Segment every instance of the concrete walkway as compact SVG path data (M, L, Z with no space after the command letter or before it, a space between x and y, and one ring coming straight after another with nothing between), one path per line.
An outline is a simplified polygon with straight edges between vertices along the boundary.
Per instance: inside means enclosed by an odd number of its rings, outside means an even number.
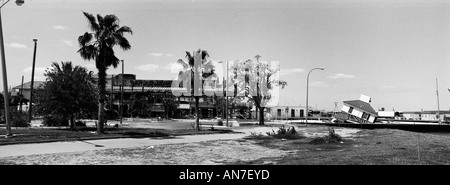
M0 157L17 156L25 155L42 154L55 153L76 152L94 150L114 148L124 148L148 146L148 147L167 144L171 144L186 143L219 140L241 139L242 138L249 135L253 132L262 132L269 131L274 128L267 127L265 128L241 129L235 131L244 133L222 134L192 135L173 137L175 138L133 138L111 139L92 140L84 141L70 141L46 143L24 144L5 145L0 147Z

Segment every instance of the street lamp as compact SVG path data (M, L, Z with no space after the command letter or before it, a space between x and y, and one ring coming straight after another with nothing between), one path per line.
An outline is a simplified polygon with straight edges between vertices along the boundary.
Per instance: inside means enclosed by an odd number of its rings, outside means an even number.
M309 86L309 76L312 71L317 69L322 70L324 70L324 68L314 68L310 70L307 76L307 85L306 100L306 113L305 126L307 126L308 120L308 115L309 113L308 110L309 112L308 108L309 104L308 106L308 92L309 88L308 90Z
M7 130L6 137L8 137L12 136L11 129L10 121L9 108L9 99L7 79L7 75L5 55L4 44L2 27L1 16L1 8L9 2L11 0L8 0L0 6L0 45L1 49L0 50L1 54L2 66L3 88L5 93L4 92L4 97L5 117L5 121ZM24 2L24 0L16 0L16 5L21 6Z
M225 93L226 99L226 106L225 110L226 122L226 126L230 125L229 124L228 106L228 98L227 94L228 90L228 85L226 86L227 90L223 93ZM227 77L226 82L228 84L228 59L226 62L226 73ZM225 79L223 76L223 87L225 84ZM221 63L224 61L219 61L219 63Z

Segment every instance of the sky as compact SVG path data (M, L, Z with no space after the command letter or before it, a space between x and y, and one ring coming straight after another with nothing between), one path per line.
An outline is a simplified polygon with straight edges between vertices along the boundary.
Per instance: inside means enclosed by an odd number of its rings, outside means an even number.
M309 78L309 105L320 109L334 110L336 101L340 110L343 101L359 99L361 93L372 97L371 105L377 110L383 108L396 111L437 110L436 79L438 80L440 110L450 110L450 66L450 1L426 0L368 0L364 1L350 0L333 1L329 0L245 0L241 1L225 0L206 1L194 0L174 0L170 1L154 0L25 0L25 4L19 7L12 0L1 9L7 68L8 84L11 88L20 84L23 75L25 83L31 80L31 71L34 43L32 39L38 39L37 46L35 80L46 80L42 73L54 62L69 61L95 71L94 61L84 61L77 52L79 48L76 38L89 30L87 21L82 12L105 15L114 14L119 18L121 26L130 26L133 30L133 35L126 35L132 47L128 52L115 47L116 56L125 61L125 73L136 74L137 79L173 79L179 67L175 61L185 58L185 51L193 51L200 48L208 51L212 60L217 61L253 59L259 53L261 61L278 61L280 65L280 79L287 81L288 86L280 91L279 105L306 105L306 88L308 71L319 66L326 69L311 71ZM107 74L116 74L121 72L121 67L108 69Z

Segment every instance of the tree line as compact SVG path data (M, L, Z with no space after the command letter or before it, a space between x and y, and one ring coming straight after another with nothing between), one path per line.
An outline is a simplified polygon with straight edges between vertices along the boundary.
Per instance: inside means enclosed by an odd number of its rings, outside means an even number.
M47 80L43 90L38 93L36 102L37 106L36 113L49 116L55 118L67 118L71 128L76 129L76 119L87 117L92 117L98 119L97 130L98 134L104 133L104 124L106 120L105 113L105 106L107 102L106 81L106 73L108 68L112 66L116 68L121 61L115 56L114 47L118 46L125 51L131 49L131 45L124 35L133 33L132 29L127 26L120 26L118 17L112 14L104 16L99 14L95 15L83 11L83 14L87 20L90 31L88 31L78 37L79 48L78 52L83 59L88 61L93 60L98 71L98 81L94 82L92 76L93 72L86 69L80 66L75 66L70 62L52 63L52 67L45 73ZM271 69L266 64L259 62L259 55L257 55L257 61L248 60L243 63L236 63L235 66L230 67L230 71L242 79L238 80L241 84L237 82L227 81L227 86L233 86L237 89L239 89L243 92L235 92L234 98L237 98L236 94L243 94L259 111L260 125L264 124L264 114L265 103L273 96L262 90L263 82L269 89L280 85L283 89L287 82L272 78L280 69ZM211 61L209 59L209 53L205 50L199 49L191 53L186 51L186 60L180 59L177 62L184 67L178 75L179 81L188 82L184 85L189 85L195 87L194 82L199 81L204 82L212 78L217 79L217 75ZM139 114L140 111L147 110L149 105L144 103L145 96L137 93L132 99L132 108L131 115ZM195 101L195 112L196 118L195 123L196 129L200 129L199 124L199 97L205 92L200 92L200 96L198 94L199 89L192 88L192 97ZM166 99L165 101L171 103L166 107L172 109L176 106L173 99ZM249 88L244 84L254 84L256 87ZM223 105L223 101L217 101L216 106ZM195 64L195 59L200 60L199 66ZM236 88L238 85L245 88ZM215 100L224 100L216 97ZM265 75L260 78L260 73ZM246 64L246 67L238 66ZM256 78L254 74L258 74Z

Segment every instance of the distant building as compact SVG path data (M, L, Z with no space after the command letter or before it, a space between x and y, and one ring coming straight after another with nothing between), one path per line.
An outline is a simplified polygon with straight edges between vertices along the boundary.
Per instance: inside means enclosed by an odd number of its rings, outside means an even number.
M136 74L123 74L123 104L121 105L121 98L122 74L111 74L106 76L106 97L105 108L114 110L119 114L120 106L122 106L123 115L126 117L133 115L141 117L161 117L180 118L193 117L195 113L195 99L191 96L183 96L177 97L173 95L172 91L187 91L182 87L172 87L172 80L152 80L136 79ZM215 97L205 95L200 97L199 102L200 117L204 118L223 117L225 112L223 107L219 107ZM246 102L237 102L231 101L229 108L231 117L249 117L251 106ZM13 88L12 94L16 95L22 92L25 98L29 100L31 89L31 83L27 82L23 86L19 85ZM131 111L136 103L135 99L137 95L142 96L139 102L145 101L150 106L144 110L140 109L133 113ZM204 84L204 92L218 90L223 91L221 84L214 88L207 84ZM39 90L44 88L45 81L34 81L34 90ZM167 99L173 99L176 108L166 109ZM95 82L98 82L98 75L94 73L93 78ZM23 110L27 110L26 106ZM171 111L168 114L167 110ZM221 109L221 115L219 112Z
M305 116L306 107L296 106L274 106L269 108L268 107L268 112L271 116L272 119L287 119L300 118L304 118Z
M394 119L401 119L400 113L396 111L378 111L377 114L378 114L378 118Z
M25 98L29 100L30 99L31 89L31 81L24 83L23 86L21 85L16 86L12 88L12 92L16 92L14 93L18 94L22 93L24 97ZM43 89L45 81L34 81L33 85L33 89L36 90Z
M123 102L122 109L124 116L130 117L130 111L133 105L133 96L139 94L145 97L144 99L151 106L146 110L140 110L140 117L165 117L168 113L164 105L164 101L168 98L174 98L178 108L171 110L169 117L174 118L182 118L194 115L195 111L195 100L190 96L184 96L176 97L172 94L173 90L182 90L185 88L172 87L172 80L150 80L136 79L136 75L132 74L123 74ZM108 101L106 107L118 111L120 110L122 74L118 74L116 75L108 75L106 81L106 88ZM217 115L217 111L213 104L212 97L202 96L199 101L200 118L211 118ZM98 80L98 76L94 75L94 80Z
M29 102L31 94L31 81L27 82L22 85L20 85L13 87L10 93L11 98L18 100L18 98L22 98L21 97L25 99L25 103L22 103L22 107L19 106L21 105L17 103L13 103L9 105L12 107L17 107L18 110L28 111L29 106ZM45 81L34 81L33 86L33 88L34 92L43 89ZM19 96L22 94L24 96ZM35 97L35 93L33 96Z
M404 119L409 120L413 120L432 121L436 121L440 120L438 119L439 117L441 121L450 121L450 111L441 111L433 110L430 110L426 111L405 111L400 113Z
M306 117L306 107L304 106L273 106L266 108L268 113L269 113L271 118L274 119L302 119ZM329 113L324 110L317 110L311 107L308 109L309 113L309 117L312 118L328 117L332 114L327 114Z
M404 111L406 112L401 112L402 117L407 120L421 120L422 112L420 111Z

